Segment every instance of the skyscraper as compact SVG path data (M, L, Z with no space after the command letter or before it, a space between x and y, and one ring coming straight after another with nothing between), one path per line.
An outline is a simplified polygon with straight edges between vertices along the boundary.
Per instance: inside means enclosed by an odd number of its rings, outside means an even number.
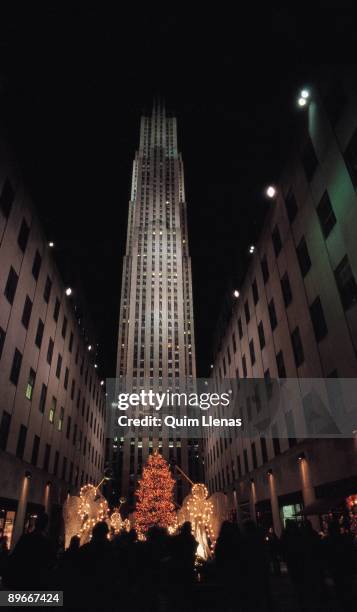
M181 156L178 151L176 118L167 113L163 104L155 100L151 116L141 116L140 143L133 165L131 196L129 207L126 251L123 266L117 361L117 379L133 391L145 388L158 390L179 389L180 381L195 381L195 347L193 317L191 265L189 254L183 164ZM119 473L119 486L122 494L132 500L138 477L148 455L156 448L168 458L173 459L186 471L190 471L189 460L190 441L177 438L162 439L160 434L146 430L141 437L115 440L114 449L114 462ZM178 478L177 496L179 500L182 495L182 484ZM196 459L195 445L192 441L192 451Z

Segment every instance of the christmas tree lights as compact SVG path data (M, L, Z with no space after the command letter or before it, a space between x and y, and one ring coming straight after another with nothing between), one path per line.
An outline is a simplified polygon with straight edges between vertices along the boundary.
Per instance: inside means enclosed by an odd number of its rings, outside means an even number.
M149 456L147 463L143 470L142 478L139 482L136 494L137 498L135 520L135 526L140 537L144 537L151 526L159 526L170 530L175 524L176 520L175 505L173 501L173 491L175 482L171 474L168 463L157 451L154 454Z

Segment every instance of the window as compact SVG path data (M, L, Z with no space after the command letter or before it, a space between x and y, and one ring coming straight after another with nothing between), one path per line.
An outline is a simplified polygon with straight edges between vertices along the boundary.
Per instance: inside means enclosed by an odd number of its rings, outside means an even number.
M52 287L52 282L49 276L47 276L45 285L44 292L43 296L46 303L50 302L49 301Z
M40 440L39 436L35 435L34 436L32 452L31 461L32 465L37 466L38 455L39 449Z
M257 469L257 459L256 446L254 442L252 443L251 444L251 451L252 455L253 469Z
M67 418L66 438L69 439L70 435L71 427L71 418L69 415Z
M42 384L40 397L39 408L40 412L43 414L45 410L46 399L47 395L47 386L44 384Z
M26 329L28 329L29 324L32 310L32 302L29 297L28 294L26 297L21 321L25 328Z
M0 209L5 218L8 218L10 213L13 202L15 197L15 193L10 182L8 178L7 178L4 183L0 197Z
M297 326L291 335L292 346L295 360L296 367L299 367L304 361L304 353L300 335L299 329Z
M62 472L62 478L64 481L66 477L67 465L67 458L65 457L63 457Z
M318 164L318 162L312 142L310 138L309 138L305 146L302 156L302 164L304 168L305 174L308 182L310 182L312 179Z
M239 316L238 323L238 328L239 334L239 338L242 339L243 335L242 324L241 319Z
M318 296L311 305L310 308L310 314L313 326L315 337L317 342L321 341L327 334L328 331L320 299Z
M25 395L27 399L32 400L33 393L35 382L36 377L36 373L31 367L30 370L27 384L26 388Z
M14 354L11 370L10 375L10 381L16 386L18 382L21 367L22 361L22 355L20 351L16 348Z
M276 356L276 360L278 373L278 377L281 378L286 378L286 373L283 355L283 353L281 349Z
M278 436L278 432L277 427L278 426L274 425L272 427L272 437L273 443L274 455L277 456L281 454L280 440Z
M252 292L254 304L255 305L257 304L259 300L259 296L256 279L255 278L252 284Z
M54 319L57 323L59 316L60 306L60 302L58 298L56 298L55 303L54 311L53 316Z
M70 335L69 348L69 352L72 352L73 344L74 336L72 331Z
M66 334L68 321L66 316L64 316L63 321L62 329L61 333L63 338L65 338Z
M357 128L353 134L344 154L345 161L354 187L357 187Z
M280 233L278 226L276 225L273 230L272 235L272 239L274 251L276 258L280 254L282 247L282 245Z
M3 411L0 426L0 449L5 451L7 446L8 437L10 428L11 420L11 416L7 411Z
M13 304L14 299L17 287L18 280L18 276L15 271L13 267L11 266L8 277L4 292L5 296L10 304Z
M268 461L267 446L265 437L261 437L260 440L261 446L262 460L263 464L267 462Z
M285 204L289 221L291 223L293 222L296 216L298 209L295 196L294 197L294 193L290 190L285 200Z
M245 313L246 323L248 324L250 320L250 315L249 304L247 300L244 304L244 309Z
M55 453L55 458L54 460L53 473L56 477L57 475L58 469L59 457L59 453L58 449Z
M288 411L290 412L285 413L285 419L287 432L289 448L293 447L297 442L296 433L294 420L292 411Z
M57 401L55 397L53 395L49 414L49 422L53 424L55 416Z
M69 375L69 371L68 367L66 367L64 379L64 389L67 390L68 386Z
M281 280L281 285L282 291L285 307L288 307L292 300L292 293L288 275L289 274L285 273Z
M59 378L60 378L62 363L62 357L59 353L58 355L56 369L56 377Z
M63 427L64 415L64 407L61 407L60 411L60 415L58 423L58 431L62 431Z
M356 303L357 299L357 285L347 256L346 254L334 272L337 285L340 295L342 303L344 310L348 310L350 308Z
M20 248L23 253L25 252L27 246L30 229L25 219L23 219L22 222L18 236L18 244Z
M245 473L248 473L249 471L248 456L247 451L245 448L243 452L244 463Z
M41 348L42 340L43 339L44 325L43 321L40 318L39 320L36 335L35 339L35 343L38 348Z
M1 326L0 328L0 359L1 359L4 346L6 337L6 333L4 329Z
M45 449L43 465L43 469L48 472L50 459L51 448L50 444L46 444Z
M53 356L54 344L54 343L51 337L49 340L47 355L47 362L50 366L51 364Z
M258 334L259 338L260 348L263 349L265 345L265 337L263 324L262 320L258 325Z
M42 259L40 254L38 250L36 250L32 268L32 274L35 280L37 281L39 276L40 271L42 262Z
M266 255L264 255L261 261L261 266L264 283L265 285L269 278L269 270Z
M19 432L16 451L16 456L21 459L23 458L25 447L26 442L27 430L26 426L22 425L21 424L19 431Z
M246 358L244 354L242 358L242 363L243 377L247 377L247 373Z
M273 298L272 298L268 305L268 307L270 322L272 331L276 328L277 324L277 320L275 306Z
M334 213L332 207L327 191L326 190L317 207L317 213L323 234L326 239L331 232L333 228L336 223L336 218Z
M270 370L268 368L264 373L264 378L266 391L268 400L270 400L273 394L273 385L270 374Z
M255 362L255 354L253 338L249 343L249 349L250 353L251 365L253 366Z
M296 250L299 264L302 276L305 277L307 273L311 267L311 262L307 247L306 242L304 237L302 237Z

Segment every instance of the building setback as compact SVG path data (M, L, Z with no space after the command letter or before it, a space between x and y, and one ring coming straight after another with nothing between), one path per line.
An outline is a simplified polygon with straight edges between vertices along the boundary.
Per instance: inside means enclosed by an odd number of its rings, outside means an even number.
M83 330L83 320L77 320L72 299L65 294L65 288L53 259L50 248L24 186L13 164L8 161L2 146L0 168L0 383L1 395L0 418L0 523L13 545L38 512L44 509L49 512L53 529L60 524L61 505L69 492L78 493L80 486L87 482L98 483L102 477L104 462L105 404L103 389L100 384Z
M218 385L223 378L239 380L246 378L264 379L268 383L273 379L296 378L355 378L357 374L357 237L357 91L355 78L346 75L338 82L310 88L308 103L300 112L305 114L305 128L300 142L282 174L273 199L238 297L233 302L232 314L221 336L211 375ZM279 534L286 518L301 511L303 506L322 507L321 500L346 496L357 491L357 438L313 440L284 435L284 427L294 428L295 414L291 411L285 415L286 421L263 437L249 439L239 435L228 440L221 440L210 432L204 442L206 478L210 491L227 491L232 509L237 512L239 520L250 517L273 525ZM245 405L242 414L243 421L249 422L252 417ZM253 419L257 407L253 405Z
M117 378L123 387L134 391L142 389L179 389L180 381L193 381L195 377L195 348L192 297L191 262L189 257L183 163L178 148L176 118L166 113L163 103L155 102L151 115L141 117L139 149L136 154L133 167L131 197L129 207L127 242L123 266L117 365ZM132 504L138 478L149 453L157 448L169 459L174 459L183 470L193 473L197 462L197 442L185 439L161 437L153 432L145 431L142 437L127 439L114 439L112 461L117 474L119 490ZM184 487L179 476L177 482L177 498L182 499Z

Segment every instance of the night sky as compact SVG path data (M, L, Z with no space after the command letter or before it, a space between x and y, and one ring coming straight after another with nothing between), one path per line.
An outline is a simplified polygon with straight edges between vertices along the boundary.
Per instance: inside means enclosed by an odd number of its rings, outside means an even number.
M254 3L250 12L231 13L222 5L220 14L209 12L207 2L203 13L160 14L154 5L142 15L138 3L133 14L124 14L100 3L92 10L87 2L76 8L57 3L28 3L28 8L0 5L0 84L1 120L14 144L25 179L48 235L56 244L56 259L67 284L82 288L100 343L99 356L103 376L114 376L115 370L122 260L124 254L132 162L139 140L139 122L142 109L150 106L154 95L161 94L178 117L180 149L184 159L192 267L198 373L206 376L211 359L214 330L224 299L242 279L248 263L248 245L257 238L268 204L263 195L264 186L278 178L298 128L296 97L299 88L309 83L321 64L331 60L331 43L337 36L352 43L354 20L340 2L337 16L332 2L329 8L334 39L325 22L316 38L319 17L276 2L263 9ZM317 8L326 11L325 3L317 3ZM337 44L333 60L341 49Z

